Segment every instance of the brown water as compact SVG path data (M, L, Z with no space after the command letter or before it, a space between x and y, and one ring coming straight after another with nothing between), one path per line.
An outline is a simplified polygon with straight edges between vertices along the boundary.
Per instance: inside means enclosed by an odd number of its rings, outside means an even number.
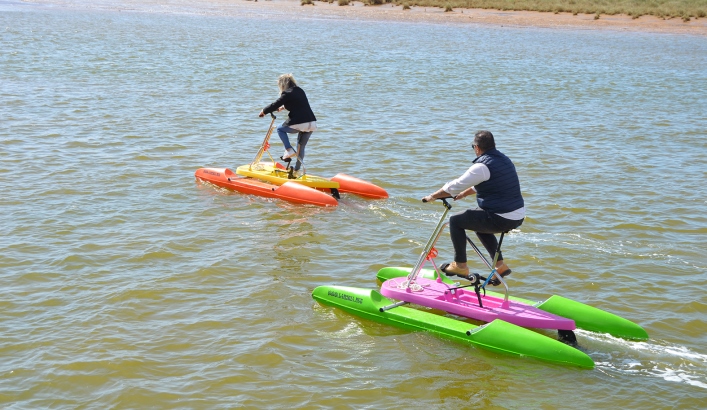
M33 3L0 1L0 284L0 402L3 408L475 408L702 408L707 398L705 208L707 43L700 37L671 35L363 21L325 16L301 19L259 10L255 4L100 2ZM514 273L508 280L514 295L540 300L556 293L615 313L642 325L652 337L648 342L632 342L578 330L579 345L596 361L596 370L585 371L490 352L438 338L365 321L312 301L311 290L324 283L375 288L375 273L383 266L412 266L440 214L439 207L418 200L462 172L471 161L470 137L478 129L490 129L519 170L529 217L503 244ZM256 113L277 97L276 76L291 71L309 95L320 126L307 148L309 173L330 177L342 171L386 187L391 198L379 202L346 195L336 209L306 207L233 193L195 182L193 172L203 166L234 168L250 161L270 124ZM445 234L438 247L440 263L452 258L451 246ZM472 198L455 204L455 212L473 204Z

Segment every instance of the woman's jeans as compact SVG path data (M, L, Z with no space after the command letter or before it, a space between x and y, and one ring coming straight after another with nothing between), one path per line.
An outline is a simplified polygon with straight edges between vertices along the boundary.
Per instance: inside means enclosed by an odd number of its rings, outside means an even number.
M313 132L301 132L283 124L277 128L277 132L284 145L285 149L292 149L298 152L297 161L294 169L299 170L301 166L301 162L305 156L305 147L312 133ZM299 147L295 150L290 143L288 133L298 133L297 145Z
M458 263L467 263L466 244L466 234L465 230L473 230L493 260L498 246L498 242L494 234L508 231L519 227L523 222L523 220L510 220L484 210L479 208L472 210L470 209L458 214L453 215L449 221L450 236L454 249L454 261ZM502 252L500 252L498 258L499 261L503 260Z

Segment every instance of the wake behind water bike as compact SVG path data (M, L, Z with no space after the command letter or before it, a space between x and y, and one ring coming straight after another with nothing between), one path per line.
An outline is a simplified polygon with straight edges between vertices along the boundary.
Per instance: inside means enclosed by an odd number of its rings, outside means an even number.
M313 290L312 297L321 304L331 306L363 318L413 331L426 331L443 337L494 351L589 369L594 368L594 361L576 346L573 329L578 328L591 331L609 333L615 336L635 340L647 340L648 335L643 328L621 317L585 304L555 295L542 302L537 302L509 296L507 286L499 276L499 282L504 283L505 295L489 291L480 296L492 276L497 276L489 262L485 262L491 273L488 278L475 274L470 285L462 286L443 275L434 263L435 245L445 224L445 218L451 206L444 201L445 211L414 267L384 267L377 272L377 279L383 283L380 290L336 285L321 285ZM534 327L538 322L548 329L557 329L561 340L556 340L530 329L509 322L504 319L520 322L530 321ZM414 305L431 307L460 316L479 318L487 323L476 325L449 315L437 314L438 310L418 309ZM423 264L428 260L433 263L435 269L424 269ZM472 285L475 289L474 293L466 291ZM524 312L531 312L527 317L523 317ZM485 259L474 245L481 258ZM393 296L387 298L385 292Z
M446 215L452 207L445 197L442 201L444 207L444 211L434 231L413 268L389 267L380 269L376 277L382 282L381 295L400 301L384 309L410 303L442 310L454 314L486 322L496 319L501 319L524 327L544 329L557 329L560 340L570 344L576 344L575 328L607 333L620 337L637 340L647 340L648 336L644 329L632 322L610 313L576 301L555 295L543 302L536 303L532 301L515 297L509 297L508 285L495 268L505 233L501 234L493 262L489 262L472 240L467 236L467 241L490 271L487 277L474 273L465 278L471 283L463 285L450 279L434 262L437 252L435 245L446 225ZM505 293L487 292L486 287L494 278L502 285ZM434 270L422 269L426 261L431 261ZM468 290L473 288L473 293Z

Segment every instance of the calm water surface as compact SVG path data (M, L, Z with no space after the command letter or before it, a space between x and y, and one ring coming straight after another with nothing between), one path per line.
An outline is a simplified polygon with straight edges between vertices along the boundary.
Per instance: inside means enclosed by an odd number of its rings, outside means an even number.
M313 14L294 16L213 3L121 3L117 1L55 3L0 2L0 326L0 406L10 409L65 408L477 408L701 408L707 401L707 280L705 183L707 175L707 43L703 37L579 30L548 30L350 20ZM504 242L512 293L539 301L555 293L608 310L643 325L652 339L638 343L578 330L580 345L597 362L596 370L586 371L486 351L433 337L368 322L313 302L310 291L323 283L375 288L375 274L380 267L412 265L441 213L439 204L423 204L418 200L462 172L471 160L470 138L477 129L489 129L518 167L529 214L524 225ZM197 167L235 167L250 162L270 122L256 117L260 109L277 97L276 76L293 72L309 96L320 125L307 148L309 173L330 177L342 171L386 187L391 199L377 202L346 195L335 210L301 206L228 192L194 181ZM439 243L440 264L453 256L446 234ZM468 199L455 204L456 212L474 204Z

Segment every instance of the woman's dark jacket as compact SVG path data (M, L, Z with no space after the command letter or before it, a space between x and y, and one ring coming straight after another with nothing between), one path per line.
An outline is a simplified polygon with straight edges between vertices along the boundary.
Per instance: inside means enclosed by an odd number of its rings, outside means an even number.
M300 87L296 86L283 91L277 100L263 109L263 114L268 114L276 111L279 107L284 105L289 112L287 120L282 124L287 126L311 122L316 120L305 93Z

